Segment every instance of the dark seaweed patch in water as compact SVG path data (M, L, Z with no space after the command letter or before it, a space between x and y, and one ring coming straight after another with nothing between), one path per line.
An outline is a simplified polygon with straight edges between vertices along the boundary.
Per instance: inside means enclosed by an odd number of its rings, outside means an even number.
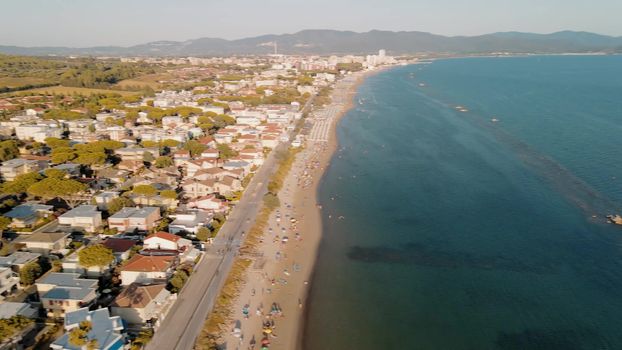
M348 258L352 260L370 263L383 263L406 264L438 268L467 268L489 270L502 270L515 272L544 273L553 273L553 267L544 265L533 266L517 260L498 255L492 256L475 255L467 253L455 251L451 252L430 249L423 244L415 243L408 243L398 248L387 246L373 246L367 247L353 246L347 254Z
M495 342L497 349L504 350L574 350L611 349L608 345L604 344L593 331L587 330L555 330L549 331L541 329L527 329L519 333L511 333L499 332L496 342ZM585 344L586 340L590 341L590 345Z

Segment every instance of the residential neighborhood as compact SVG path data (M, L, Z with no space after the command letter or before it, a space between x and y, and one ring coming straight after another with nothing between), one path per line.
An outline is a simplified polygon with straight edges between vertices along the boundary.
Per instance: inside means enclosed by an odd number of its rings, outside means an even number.
M231 58L127 59L123 61L167 67L168 80L159 82L169 88L131 96L112 93L87 96L51 95L0 97L0 130L0 227L3 231L0 261L0 298L35 309L35 327L25 327L11 338L11 344L23 344L24 348L46 341L52 349L80 349L72 340L79 334L82 344L96 344L102 349L139 348L159 326L184 285L242 196L250 181L274 150L282 144L301 147L301 136L292 132L302 127L306 104L314 98L317 104L323 105L336 78L367 67L370 59L362 56L329 57L281 56Z

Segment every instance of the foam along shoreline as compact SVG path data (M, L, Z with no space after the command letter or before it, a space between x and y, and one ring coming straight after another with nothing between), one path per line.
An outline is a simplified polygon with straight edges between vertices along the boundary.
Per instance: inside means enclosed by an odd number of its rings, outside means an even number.
M308 290L322 233L322 217L317 195L318 186L325 170L337 148L337 142L335 126L340 118L355 105L354 96L359 85L370 75L383 69L378 69L371 71L354 73L336 83L331 95L332 103L309 116L310 120L323 118L329 119L328 127L321 132L326 133L326 141L308 141L302 151L298 154L279 194L281 206L273 212L269 220L268 227L257 250L264 256L264 264L253 264L245 274L243 287L232 306L232 319L226 334L222 335L223 345L227 348L246 348L253 345L258 348L265 339L262 333L264 321L274 322L274 329L267 338L270 349L296 349L302 347L302 330ZM281 312L271 312L275 304Z

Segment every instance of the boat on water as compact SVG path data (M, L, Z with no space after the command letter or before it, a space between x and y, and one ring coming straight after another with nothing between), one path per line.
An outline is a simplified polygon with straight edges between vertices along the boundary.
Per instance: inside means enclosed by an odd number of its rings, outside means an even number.
M492 118L491 121L492 122L494 123L500 121L496 118Z
M425 87L426 86L425 83L419 83L418 86L421 87Z

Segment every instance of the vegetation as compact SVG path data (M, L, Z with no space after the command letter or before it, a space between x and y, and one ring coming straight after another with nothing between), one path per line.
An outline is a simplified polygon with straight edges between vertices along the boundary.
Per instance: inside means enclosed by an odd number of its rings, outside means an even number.
M119 197L115 198L108 203L108 211L110 215L112 215L120 210L125 207L131 207L135 206L135 203L129 198L125 197L121 196L123 197Z
M92 329L92 323L89 321L81 321L79 326L70 330L68 336L70 345L81 348L85 346L87 350L94 350L98 348L98 343L96 339L88 339L88 334Z
M363 65L360 63L357 62L353 63L338 63L335 68L339 71L342 71L340 70L355 72L360 71L364 69Z
M19 151L16 140L7 140L5 141L1 141L0 144L0 161L2 162L15 158L19 155Z
M238 152L232 149L231 148L228 144L227 144L222 143L217 145L217 148L219 152L220 157L224 159L228 159L234 157L238 155Z
M49 177L33 184L27 188L27 193L30 195L41 198L45 200L50 200L56 198L62 198L72 207L74 207L80 199L80 195L86 191L87 187L86 185L78 181L71 179L61 179L54 177Z
M188 150L193 157L197 156L203 152L207 147L204 145L195 140L188 140L183 147L184 149Z
M30 262L21 268L19 272L20 278L20 283L25 286L28 286L34 284L35 280L41 276L44 272L42 267L39 263L35 262Z
M154 162L155 167L160 168L165 168L170 166L174 164L173 160L171 157L167 156L159 156L159 157L155 159L155 164Z
M148 197L152 197L158 194L158 192L156 188L151 185L136 185L135 187L134 185L132 192L135 194Z
M209 229L205 227L200 227L196 234L196 238L201 241L207 241L210 236L211 233Z
M189 264L184 264L179 267L173 276L169 281L167 288L173 293L178 293L183 287L187 281L192 272L192 268Z
M12 337L33 323L34 321L23 316L19 315L15 315L5 319L0 319L0 343Z
M104 267L110 264L114 261L113 251L100 244L97 244L86 247L78 252L78 256L80 265L87 267Z
M136 338L132 341L131 345L130 350L139 350L143 349L153 336L153 330L149 329L145 330L142 330Z
M29 187L36 183L44 177L36 172L26 173L27 174L18 175L13 181L5 182L2 186L2 192L6 194L21 194L26 192Z

